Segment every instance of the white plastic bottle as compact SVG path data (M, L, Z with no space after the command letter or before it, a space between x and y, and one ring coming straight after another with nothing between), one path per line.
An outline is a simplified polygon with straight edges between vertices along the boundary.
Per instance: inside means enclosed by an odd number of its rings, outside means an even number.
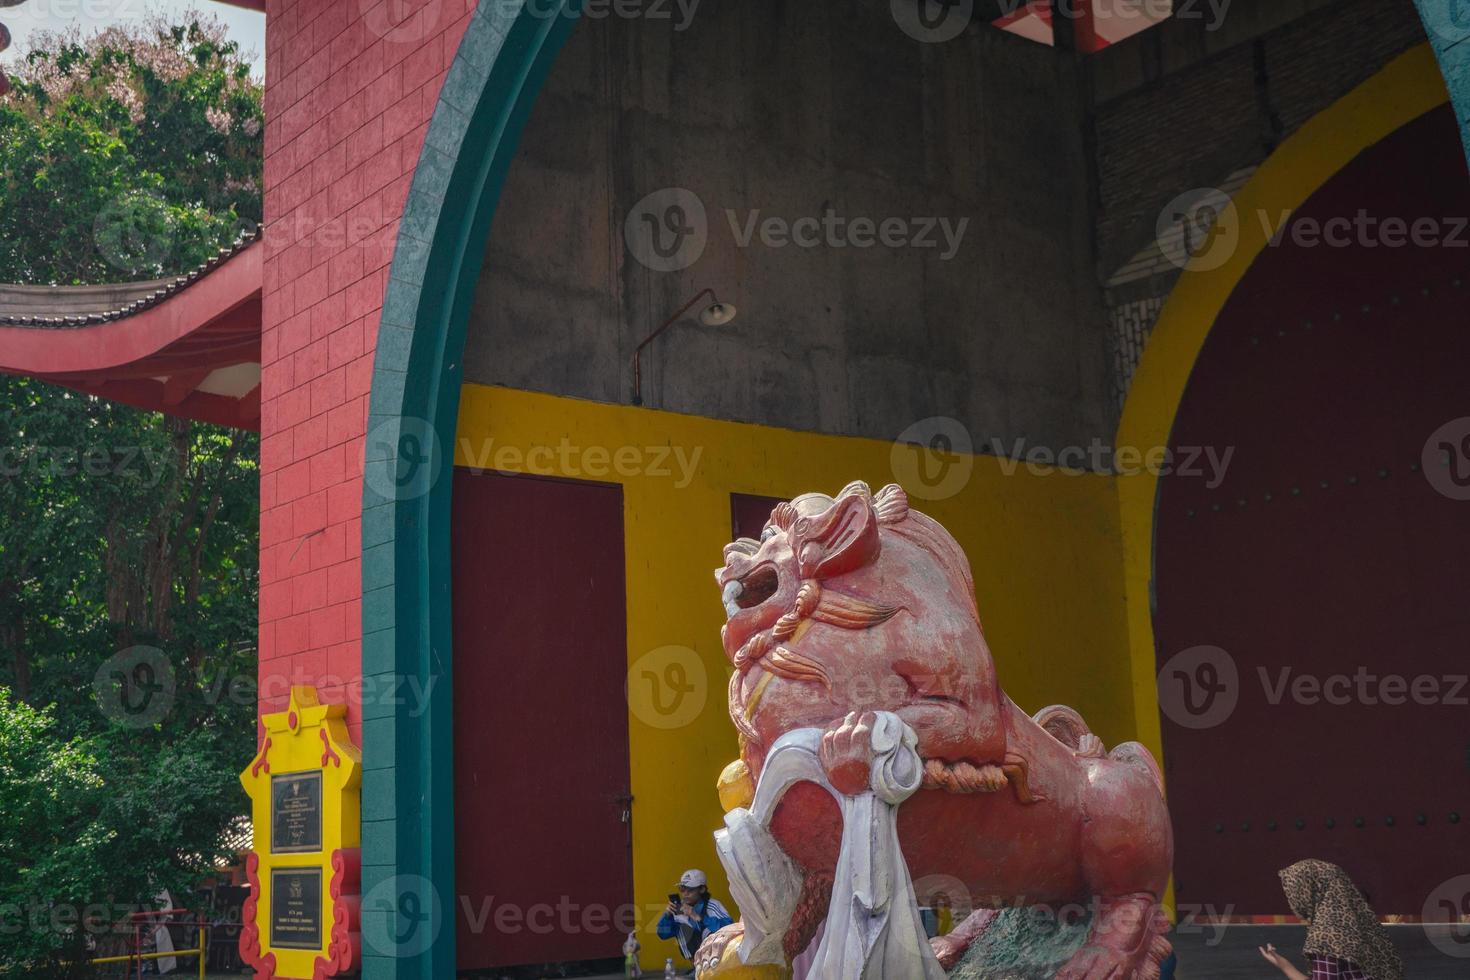
M677 976L672 957L667 958L663 976L667 980L676 980Z

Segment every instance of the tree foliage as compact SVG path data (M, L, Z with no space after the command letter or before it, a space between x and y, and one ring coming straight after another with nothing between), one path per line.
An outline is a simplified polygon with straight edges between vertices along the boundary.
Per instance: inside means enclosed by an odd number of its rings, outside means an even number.
M228 40L220 22L196 16L181 26L155 22L143 28L112 27L84 39L78 32L42 34L13 74L13 90L0 104L0 281L65 284L151 279L190 268L261 219L262 93L236 43Z
M237 777L254 750L258 511L258 440L255 435L132 409L28 379L0 378L0 974L51 977L89 934L81 919L88 908L120 909L153 901L163 888L183 897L225 854L223 832L248 811ZM29 53L0 107L0 281L30 283L104 282L174 274L189 269L260 217L260 86L218 24L196 19L182 25L51 36Z

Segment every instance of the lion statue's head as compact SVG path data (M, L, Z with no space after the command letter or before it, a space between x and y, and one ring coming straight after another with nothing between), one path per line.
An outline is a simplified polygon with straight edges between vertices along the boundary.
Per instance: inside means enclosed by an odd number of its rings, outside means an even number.
M724 548L725 565L715 573L728 619L722 631L723 646L735 669L730 688L730 714L741 736L743 756L755 771L775 738L797 727L822 726L854 709L945 715L949 723L920 729L955 732L955 746L927 746L938 757L966 758L972 746L962 745L978 711L991 715L982 728L991 728L999 696L994 667L979 621L968 562L958 543L940 524L910 508L904 490L892 484L875 494L863 482L853 482L833 497L812 492L776 506L759 539L740 538Z

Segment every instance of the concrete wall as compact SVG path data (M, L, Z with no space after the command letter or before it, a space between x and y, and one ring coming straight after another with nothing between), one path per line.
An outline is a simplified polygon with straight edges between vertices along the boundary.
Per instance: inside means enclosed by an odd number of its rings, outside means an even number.
M891 439L917 420L943 414L963 421L978 448L1019 437L1059 447L1112 432L1104 395L1104 314L1093 271L1084 115L1077 64L1063 54L986 27L942 44L916 42L895 25L886 2L705 0L685 31L669 20L588 19L578 25L532 115L496 219L470 325L465 380L616 402L629 401L633 346L703 286L740 307L739 319L719 331L684 322L644 351L644 403L673 411L818 431ZM726 210L739 226L755 210L791 221L806 216L968 220L958 251L948 260L936 248L738 245ZM647 194L666 187L685 187L701 198L708 217L708 243L700 259L682 272L655 272L635 261L623 239L625 215Z

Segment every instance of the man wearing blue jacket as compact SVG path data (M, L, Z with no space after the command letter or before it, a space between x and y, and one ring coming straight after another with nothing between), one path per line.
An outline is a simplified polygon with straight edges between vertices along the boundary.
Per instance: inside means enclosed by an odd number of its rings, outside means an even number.
M678 884L679 902L670 901L667 909L657 924L657 935L664 940L675 939L685 960L692 963L694 955L706 936L732 923L733 919L721 903L709 895L706 875L701 870L691 869L682 874Z

